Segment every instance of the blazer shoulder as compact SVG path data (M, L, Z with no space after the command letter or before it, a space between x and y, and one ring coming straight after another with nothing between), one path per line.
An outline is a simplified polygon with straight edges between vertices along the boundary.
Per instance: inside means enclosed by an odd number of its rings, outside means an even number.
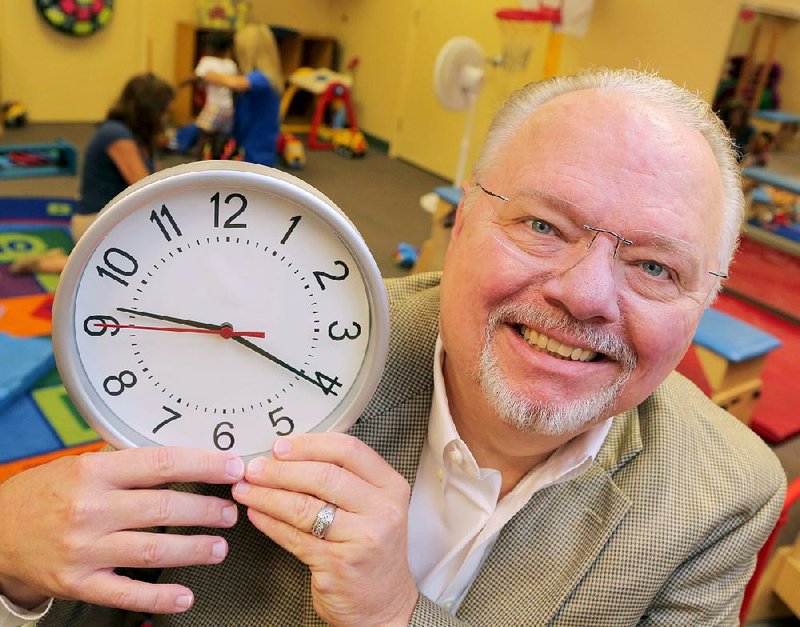
M764 441L739 420L715 404L693 383L678 373L672 373L639 408L643 455L660 466L671 469L670 475L679 479L687 489L696 489L707 493L711 501L724 500L757 509L786 488L786 475L777 457Z

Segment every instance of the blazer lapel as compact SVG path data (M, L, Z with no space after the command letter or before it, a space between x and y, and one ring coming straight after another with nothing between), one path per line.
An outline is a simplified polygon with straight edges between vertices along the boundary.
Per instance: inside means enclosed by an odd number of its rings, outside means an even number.
M551 620L593 563L630 507L630 498L619 490L613 479L613 474L641 450L637 412L633 410L616 418L596 461L587 472L573 480L546 488L536 493L527 504L504 528L458 612L458 618L480 624L511 624L518 621L519 616L526 616L528 624L546 624Z

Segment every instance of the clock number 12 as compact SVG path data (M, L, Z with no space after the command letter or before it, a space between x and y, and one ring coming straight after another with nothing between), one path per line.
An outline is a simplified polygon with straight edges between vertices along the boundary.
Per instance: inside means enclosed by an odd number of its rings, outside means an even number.
M247 204L247 199L242 194L236 193L231 193L224 199L224 204L228 205L233 200L239 200L240 207L222 224L222 228L246 228L248 224L234 221L245 211ZM214 208L214 227L220 227L220 193L218 192L211 197L210 201Z

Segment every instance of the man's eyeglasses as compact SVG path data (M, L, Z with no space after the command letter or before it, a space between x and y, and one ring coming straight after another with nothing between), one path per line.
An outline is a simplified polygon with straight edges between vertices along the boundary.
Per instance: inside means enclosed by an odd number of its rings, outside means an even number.
M607 229L591 226L579 219L579 209L564 199L543 192L533 191L505 197L476 183L477 188L490 197L493 210L492 225L496 232L496 238L505 245L541 266L564 271L575 266L584 259L600 236L605 235L615 240L612 260L617 289L626 295L646 302L670 304L683 309L692 309L704 305L726 274L705 268L703 251L697 245L672 237L642 230L630 232L625 236Z

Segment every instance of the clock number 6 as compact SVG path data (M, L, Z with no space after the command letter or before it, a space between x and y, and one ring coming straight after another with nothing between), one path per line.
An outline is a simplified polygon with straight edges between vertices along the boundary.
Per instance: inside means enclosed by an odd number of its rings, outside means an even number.
M133 372L126 370L122 370L118 376L110 376L105 379L103 383L104 390L111 396L119 396L127 388L131 388L137 383L137 379Z
M313 274L319 285L322 290L326 289L323 278L335 281L341 281L345 279L349 276L349 268L342 260L337 260L333 263L338 266L341 266L342 270L341 274L337 275L333 275L322 271L314 271Z
M275 416L278 412L283 411L283 407L278 407L268 413L272 426L276 428L276 433L279 436L285 436L291 434L294 429L294 423L288 416L280 416L276 418ZM280 423L285 421L288 425L285 431L277 430Z
M247 206L247 200L242 194L236 193L231 193L225 198L224 202L227 206L234 198L240 202L240 208L231 215L223 224L223 228L246 228L247 224L234 222L234 220L244 212ZM218 192L212 196L210 200L214 207L214 227L219 227L220 215L220 193Z
M124 286L128 286L129 282L117 275L129 277L134 275L138 269L138 263L135 258L128 253L118 248L112 247L107 250L103 256L105 264L112 272L100 266L96 266L98 273L101 277L106 276L114 280ZM117 264L122 263L123 268Z
M226 431L220 430L223 426L233 430L234 426L232 423L223 421L216 425L213 434L213 438L214 444L219 450L226 451L232 448L235 443L235 439L233 435L230 431Z

